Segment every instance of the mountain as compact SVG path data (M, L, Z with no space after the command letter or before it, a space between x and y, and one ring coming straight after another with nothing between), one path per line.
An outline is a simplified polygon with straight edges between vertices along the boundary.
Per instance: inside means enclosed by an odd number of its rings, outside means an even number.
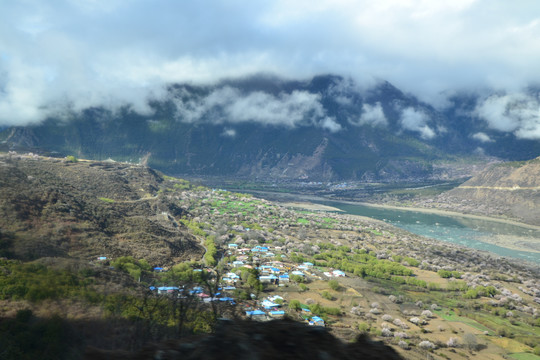
M540 155L540 141L520 138L491 128L474 114L480 100L478 96L462 95L451 97L449 106L442 112L385 82L365 90L352 81L339 76L325 75L302 81L285 80L268 76L258 76L224 81L214 85L198 86L187 84L170 85L165 98L150 101L148 115L137 114L129 105L114 111L103 108L91 108L78 113L49 118L40 124L4 129L0 134L5 148L44 150L85 158L104 160L109 158L136 163L142 162L167 173L189 175L215 175L229 177L243 177L262 180L379 180L387 181L414 180L434 176L433 164L460 158L470 158L472 153L512 160L525 160Z
M154 264L164 264L193 259L201 259L203 249L196 238L174 220L173 216L179 217L184 211L162 194L166 182L158 173L145 167L108 162L72 162L35 156L0 155L0 255L29 260L45 257L67 257L83 259L94 259L105 254L110 257L130 256L146 259Z
M440 195L435 200L421 205L432 207L445 208L461 212L493 216L500 216L512 218L528 224L540 225L540 157L532 160L521 162L511 162L495 164L457 187Z

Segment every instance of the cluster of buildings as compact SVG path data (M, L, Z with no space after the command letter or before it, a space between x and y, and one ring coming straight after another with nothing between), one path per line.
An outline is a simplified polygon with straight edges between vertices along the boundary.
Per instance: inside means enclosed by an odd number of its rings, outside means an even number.
M150 287L150 289L161 295L169 295L181 297L190 295L199 297L204 302L218 301L236 304L232 294L236 290L236 286L242 279L238 273L239 268L258 269L259 282L279 286L286 286L295 276L304 278L308 275L314 275L312 271L314 264L308 261L298 265L276 260L280 258L273 253L270 247L258 245L251 248L242 247L237 244L232 243L227 245L227 255L234 256L235 260L228 264L229 271L220 278L218 292L212 295L205 293L202 287L196 286L190 289L172 286ZM273 295L257 301L252 306L246 307L245 312L246 317L259 321L265 321L282 318L286 315L282 307L284 300L280 295ZM325 326L324 320L317 316L313 316L307 306L302 306L302 316L310 325L319 326ZM345 276L345 272L338 270L323 273L328 277L340 277ZM162 268L158 267L153 270L159 272L166 271ZM199 268L193 271L204 271ZM251 294L253 300L255 295Z

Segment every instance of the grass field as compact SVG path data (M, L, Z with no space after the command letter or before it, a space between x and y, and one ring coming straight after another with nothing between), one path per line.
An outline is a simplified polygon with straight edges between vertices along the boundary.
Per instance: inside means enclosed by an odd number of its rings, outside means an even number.
M467 317L459 316L454 312L450 310L439 310L434 312L442 318L447 321L454 322L461 322L481 331L487 331L490 336L496 334L489 328L481 324L474 320Z
M521 360L540 360L540 356L530 353L513 353L515 354L511 354L508 356L512 359Z

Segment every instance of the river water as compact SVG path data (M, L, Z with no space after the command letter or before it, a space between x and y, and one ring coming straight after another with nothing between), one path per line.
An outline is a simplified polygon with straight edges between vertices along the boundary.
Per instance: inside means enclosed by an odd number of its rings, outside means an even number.
M314 201L319 203L337 208L349 214L364 216L384 221L395 226L416 234L473 248L486 251L502 256L525 260L540 265L540 253L509 249L482 241L491 237L504 237L516 243L523 241L535 244L540 247L540 231L506 223L465 217L451 216L405 210L399 210L330 201Z

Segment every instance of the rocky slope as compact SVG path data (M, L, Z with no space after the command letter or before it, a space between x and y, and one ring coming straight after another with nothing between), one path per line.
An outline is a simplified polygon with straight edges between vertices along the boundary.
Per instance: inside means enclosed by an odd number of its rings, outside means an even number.
M540 157L529 161L505 163L494 165L456 188L442 194L432 201L424 201L420 204L427 207L452 210L460 212L493 216L500 216L515 219L528 224L540 225Z
M128 255L148 259L151 263L162 264L201 258L203 251L198 240L174 220L172 216L179 216L184 210L170 202L162 194L164 181L161 175L148 168L109 162L73 162L30 155L0 155L0 249L14 257L28 260L43 257L72 257L89 259L106 254L116 257Z

